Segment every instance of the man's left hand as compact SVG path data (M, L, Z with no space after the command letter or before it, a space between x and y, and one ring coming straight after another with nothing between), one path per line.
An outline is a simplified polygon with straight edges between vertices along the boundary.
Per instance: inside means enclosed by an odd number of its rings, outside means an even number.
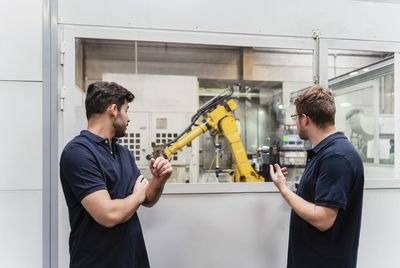
M171 175L173 171L173 169L171 165L168 160L167 160L162 157L158 157L157 159L152 158L150 161L150 163L149 167L152 174L154 178L158 178L160 179L167 180Z

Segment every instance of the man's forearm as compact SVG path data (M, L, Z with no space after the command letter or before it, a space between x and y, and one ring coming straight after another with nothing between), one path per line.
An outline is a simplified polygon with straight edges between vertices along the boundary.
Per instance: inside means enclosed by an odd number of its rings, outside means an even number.
M125 213L121 216L125 216L120 223L128 221L138 209L142 203L138 199L135 195L136 194L132 194L124 199L122 199L128 203L127 210L122 212Z
M139 199L135 194L132 194L123 199L118 199L110 200L109 211L110 219L112 224L110 225L114 226L121 223L128 221L133 215L141 205L141 201Z
M290 190L289 187L285 187L280 191L283 197L296 213L296 214L315 227L321 231L325 231L331 227L336 217L333 213L334 210L336 210L336 215L338 210L329 208L318 206L313 203L307 201L302 198L295 193Z
M285 187L281 192L282 195L287 202L297 214L305 220L308 221L312 221L314 217L315 217L313 207L316 206L312 203L305 200L292 191L287 187Z
M144 202L143 203L144 206L151 207L157 203L160 198L164 188L166 181L159 178L153 177L150 181L149 187L148 188L146 192L146 198Z
M112 227L120 223L127 221L135 212L138 208L142 202L144 198L136 194L132 194L127 197L123 199L111 199L109 193L105 190L99 190L87 196L82 200L82 204L92 217L100 224L106 227Z

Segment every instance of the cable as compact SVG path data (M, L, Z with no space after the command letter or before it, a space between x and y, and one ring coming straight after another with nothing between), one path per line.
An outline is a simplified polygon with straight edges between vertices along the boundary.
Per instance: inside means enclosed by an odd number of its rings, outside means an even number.
M208 180L210 172L212 171L211 168L216 158L216 155L218 154L214 154L214 156L209 168L208 172L207 173L206 181L208 184Z

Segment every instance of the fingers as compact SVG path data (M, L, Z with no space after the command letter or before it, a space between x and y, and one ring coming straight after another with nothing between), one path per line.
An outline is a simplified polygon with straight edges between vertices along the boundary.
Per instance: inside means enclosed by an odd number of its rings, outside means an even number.
M168 173L169 171L167 170L171 170L172 173L172 167L169 163L168 160L157 172L159 177L160 177L164 174Z
M150 182L142 175L140 175L137 179L135 183L136 184L141 184L146 185Z
M287 179L288 174L287 169L286 167L280 168L281 167L277 164L274 165L277 172L275 174L273 165L270 165L270 173L271 177L275 176L281 172L283 176Z
M148 187L149 185L149 180L145 179L143 179L141 183L142 189L143 190L145 191Z
M160 177L165 175L168 174L172 174L173 170L172 167L170 167L166 169L162 172L160 173L162 174L159 174Z
M284 176L287 181L288 171L287 173L287 169L288 168L285 167L281 168L282 175Z
M159 178L161 174L161 173L166 170L169 166L167 165L163 165L162 167L156 170L156 173Z
M157 168L159 166L160 162L161 162L166 159L162 158L164 157L159 157L156 159L155 160L152 167L155 168Z
M148 180L142 175L140 175L136 180L135 184L133 188L133 193L138 193L144 191L148 188L149 184L149 180Z
M162 157L158 157L158 158L154 160L154 163L153 160L151 166L150 164L150 169L153 176L158 177L169 173L172 172L172 168L168 160L167 160Z
M135 184L139 184L140 183L144 180L144 176L142 175L140 175L137 179L135 183Z
M168 163L168 161L166 159L162 158L161 158L157 166L157 169L160 170L164 165Z

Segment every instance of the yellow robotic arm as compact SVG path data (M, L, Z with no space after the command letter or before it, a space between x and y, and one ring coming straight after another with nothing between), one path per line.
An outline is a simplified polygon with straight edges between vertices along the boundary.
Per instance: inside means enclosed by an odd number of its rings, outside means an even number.
M242 144L234 116L230 112L235 110L237 106L234 100L230 98L225 105L219 105L211 111L205 114L204 119L201 123L189 132L180 138L172 145L166 148L163 153L166 158L168 158L203 133L209 130L214 131L219 134L223 134L229 142L232 155L234 159L234 167L233 182L265 182L264 178L258 175L249 163L243 144Z

